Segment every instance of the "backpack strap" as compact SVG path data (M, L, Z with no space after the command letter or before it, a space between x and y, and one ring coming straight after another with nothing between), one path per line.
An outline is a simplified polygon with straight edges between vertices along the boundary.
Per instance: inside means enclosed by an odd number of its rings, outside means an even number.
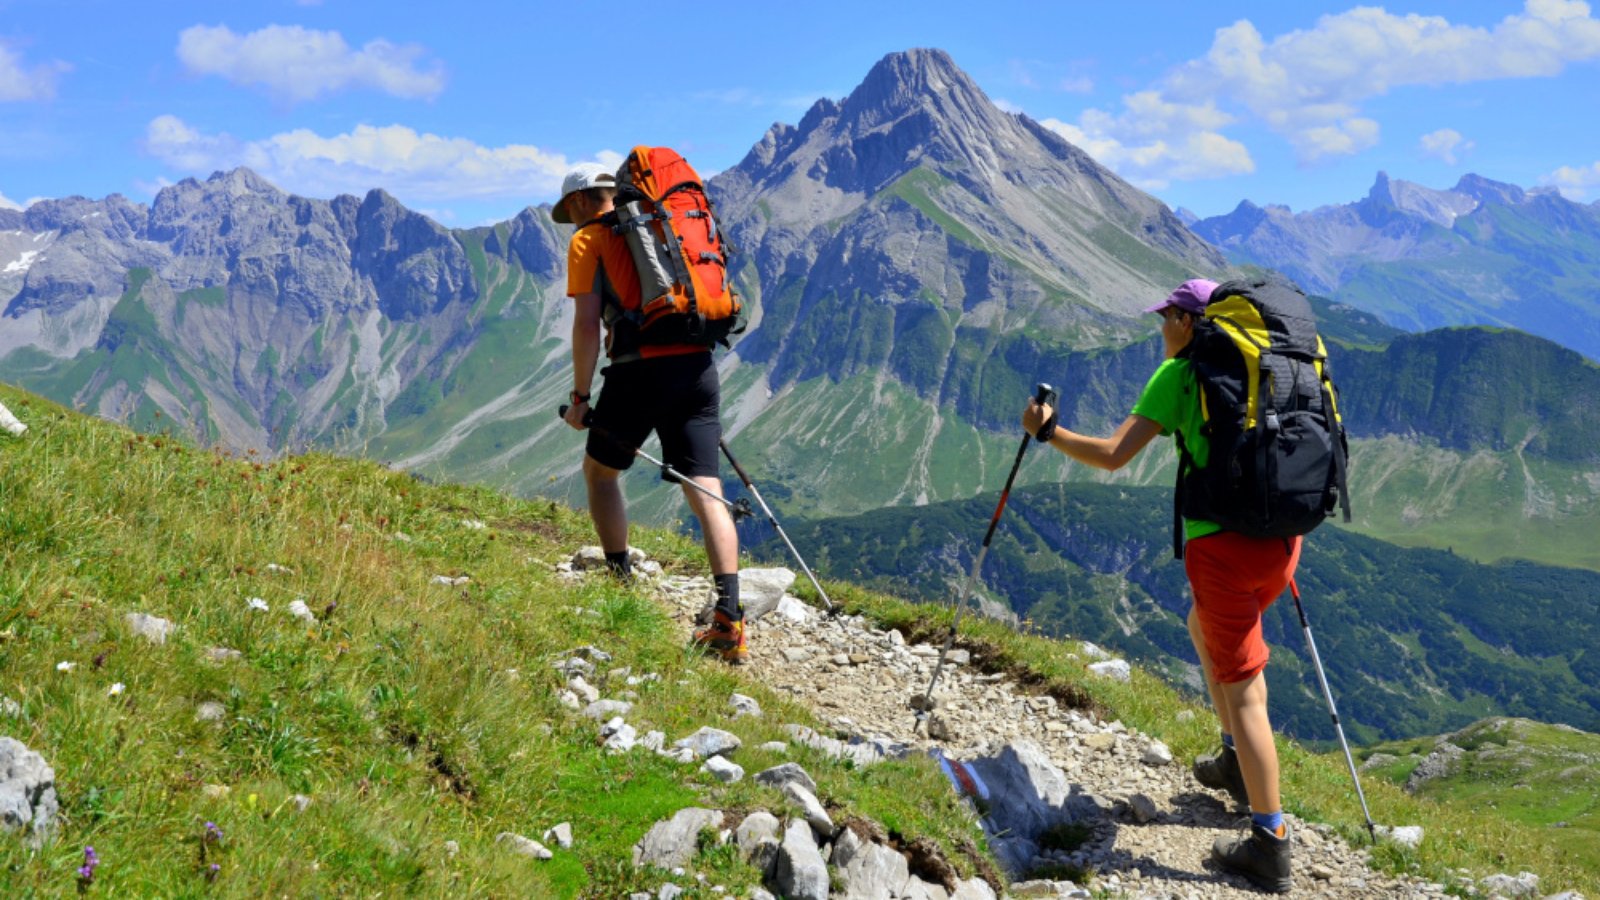
M1335 475L1343 521L1347 523L1351 522L1351 515L1347 477L1348 462L1347 457L1348 450L1345 430L1335 410L1329 380L1323 379L1322 388L1324 409L1327 413L1333 440L1331 440L1335 463Z
M1183 521L1187 476L1194 468L1193 460L1187 449L1181 432L1175 429L1173 433L1179 454L1179 465L1173 499L1173 545L1174 559L1180 560L1184 559L1185 539Z

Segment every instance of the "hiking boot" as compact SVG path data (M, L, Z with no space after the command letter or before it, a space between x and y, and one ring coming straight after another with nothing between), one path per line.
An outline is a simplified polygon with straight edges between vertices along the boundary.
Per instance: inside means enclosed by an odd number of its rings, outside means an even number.
M694 633L694 644L708 651L716 653L726 662L737 665L746 662L749 654L743 619L736 619L719 610L714 612L711 625Z
M1248 837L1218 838L1213 846L1212 859L1222 870L1243 877L1262 890L1273 893L1286 893L1292 888L1291 867L1291 846L1287 824L1282 829L1282 837L1254 824Z
M1247 792L1235 748L1224 745L1219 752L1213 755L1197 758L1193 766L1193 775L1202 786L1228 792L1238 806L1249 807Z

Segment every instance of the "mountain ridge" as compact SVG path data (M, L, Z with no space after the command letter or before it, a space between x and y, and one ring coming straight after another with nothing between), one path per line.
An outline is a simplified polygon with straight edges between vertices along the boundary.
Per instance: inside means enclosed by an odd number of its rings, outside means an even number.
M795 125L775 125L739 164L710 180L723 225L742 249L732 272L753 313L749 330L722 362L726 432L749 466L785 483L784 507L813 514L970 497L1003 474L1019 399L1042 377L1062 383L1064 408L1081 428L1115 426L1160 355L1141 308L1187 277L1236 272L1174 214L1026 116L1003 112L940 50L886 55L848 97L818 100ZM182 431L202 442L275 454L310 446L371 455L437 478L473 480L527 494L580 498L578 439L552 415L569 386L564 230L539 206L492 226L449 230L377 191L322 200L294 196L244 169L171 185L147 208L120 198L44 201L23 214L48 231L0 230L0 376L147 431ZM1485 422L1435 420L1400 441L1476 446L1510 422L1514 402ZM1532 490L1589 504L1565 461L1551 474L1541 467L1550 436L1526 445ZM637 515L656 522L677 517L674 495L641 478L629 480ZM1370 350L1392 339L1363 312L1328 324ZM1063 460L1025 472L1024 481L1098 478ZM1395 526L1420 541L1440 523L1427 517ZM1118 478L1166 479L1160 462Z
M1301 212L1243 201L1231 212L1193 223L1193 231L1220 247L1233 262L1280 269L1311 291L1384 317L1389 324L1415 331L1454 325L1487 325L1517 328L1560 343L1597 360L1600 354L1600 207L1572 202L1551 189L1528 190L1473 173L1464 174L1451 189L1440 191L1379 174L1368 194L1358 201Z

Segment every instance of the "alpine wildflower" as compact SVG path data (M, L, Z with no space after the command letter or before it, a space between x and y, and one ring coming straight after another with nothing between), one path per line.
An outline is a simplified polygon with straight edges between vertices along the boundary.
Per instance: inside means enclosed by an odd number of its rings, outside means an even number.
M71 671L76 667L76 663L68 661L61 661L56 664L56 671L65 673Z
M116 682L111 685L108 690L108 696L114 697L123 694L126 688L124 684L120 682Z
M204 830L199 841L199 860L208 881L214 880L221 866L210 859L212 847L220 848L224 836L222 831L213 821L205 821Z
M257 597L252 597L247 600L247 605L249 609L265 612L269 610L268 604L264 599Z
M84 863L77 871L77 883L80 894L84 894L93 883L95 870L101 861L92 846L85 846L84 851Z

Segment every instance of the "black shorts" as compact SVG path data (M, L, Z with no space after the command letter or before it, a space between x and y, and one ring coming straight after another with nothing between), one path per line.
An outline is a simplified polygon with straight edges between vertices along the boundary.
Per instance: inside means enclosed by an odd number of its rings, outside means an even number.
M659 438L664 462L687 477L719 477L720 396L718 375L710 352L638 360L608 367L593 413L586 448L588 456L608 467L625 471L634 463L634 452L654 430Z

